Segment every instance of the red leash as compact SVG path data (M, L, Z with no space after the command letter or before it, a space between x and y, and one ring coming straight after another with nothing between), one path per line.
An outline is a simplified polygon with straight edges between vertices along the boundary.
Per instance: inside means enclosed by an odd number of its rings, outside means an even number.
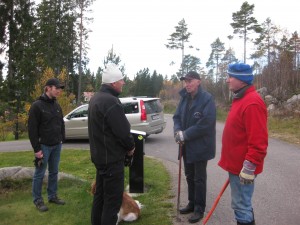
M221 190L221 191L217 197L211 209L205 218L204 217L203 224L206 224L210 218L216 207L220 199L227 187L229 183L229 177L224 184Z

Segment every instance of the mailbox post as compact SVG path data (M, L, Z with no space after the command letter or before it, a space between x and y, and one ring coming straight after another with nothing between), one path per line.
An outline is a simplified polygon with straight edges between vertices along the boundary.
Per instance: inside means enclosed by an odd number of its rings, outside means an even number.
M133 135L135 143L135 151L132 164L129 168L129 192L132 193L143 193L144 191L144 145L146 133L141 131L131 130L131 134Z

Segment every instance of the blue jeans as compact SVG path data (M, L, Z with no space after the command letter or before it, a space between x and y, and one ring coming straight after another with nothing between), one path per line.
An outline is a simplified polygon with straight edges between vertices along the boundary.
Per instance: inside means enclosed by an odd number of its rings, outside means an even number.
M253 221L254 220L254 216L253 211L251 200L254 192L254 184L241 184L240 181L239 176L231 173L229 173L229 177L231 190L231 195L232 199L231 206L234 211L236 220L241 223L249 223Z
M35 168L34 176L33 177L32 190L33 202L34 202L39 199L42 199L42 188L43 180L48 164L48 187L47 185L48 200L54 197L57 193L58 173L60 158L60 156L62 144L58 144L53 146L41 145L41 149L44 157L42 166L38 167Z

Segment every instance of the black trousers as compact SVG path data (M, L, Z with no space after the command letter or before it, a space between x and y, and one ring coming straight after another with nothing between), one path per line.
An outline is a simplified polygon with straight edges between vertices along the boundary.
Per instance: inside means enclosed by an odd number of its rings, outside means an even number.
M205 212L206 203L207 181L207 160L205 161L201 161L193 163L186 163L185 156L183 156L184 160L185 174L188 187L188 196L189 204L193 205L194 207L194 211L200 212L203 213Z
M92 225L116 225L118 217L117 215L120 209L122 202L124 187L124 161L120 162L109 165L104 168L97 168L96 177L96 192L94 196L92 209L91 214L91 221Z

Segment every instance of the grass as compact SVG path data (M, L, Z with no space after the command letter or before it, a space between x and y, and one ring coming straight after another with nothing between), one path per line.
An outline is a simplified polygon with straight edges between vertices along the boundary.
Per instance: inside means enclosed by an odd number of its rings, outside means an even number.
M68 225L70 224L75 225L90 224L90 216L92 200L92 196L90 193L90 185L94 178L95 170L93 165L90 160L89 151L83 150L64 150L61 155L60 172L63 172L74 175L87 181L65 179L59 180L59 196L67 202L65 206L60 206L48 204L49 211L45 213L38 212L32 202L31 193L31 180L26 179L14 181L10 180L4 180L0 181L0 211L1 225L10 225L12 224L25 225L29 224L34 225L44 224L55 225ZM144 177L145 193L135 198L141 202L145 206L142 210L141 218L131 224L135 225L150 224L157 225L162 224L167 225L172 223L171 213L173 212L173 205L170 200L173 196L170 195L170 178L168 173L160 161L145 157L144 164ZM12 152L10 153L0 153L0 168L11 166L15 166L32 167L32 152ZM128 169L125 170L125 185L128 184ZM46 185L43 185L43 198L47 199L46 190Z
M269 136L275 138L276 138L295 144L300 145L300 128L299 130L300 124L300 118L287 118L283 119L271 117L268 118L268 122Z

